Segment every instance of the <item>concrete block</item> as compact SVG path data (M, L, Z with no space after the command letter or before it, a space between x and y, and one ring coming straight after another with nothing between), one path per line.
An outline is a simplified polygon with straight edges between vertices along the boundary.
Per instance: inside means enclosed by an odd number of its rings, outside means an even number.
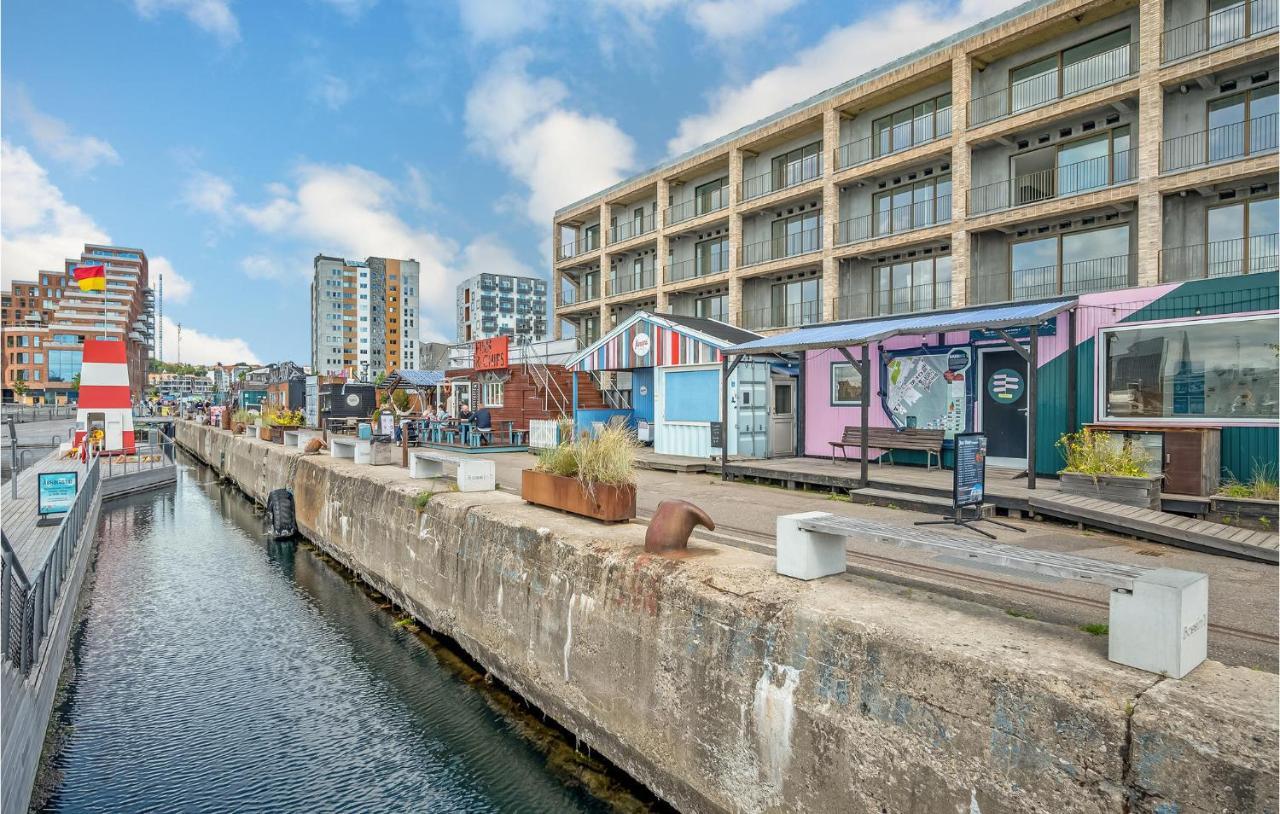
M460 492L494 491L496 483L496 467L493 460L454 456L422 450L410 451L410 477L416 479L444 477L444 466L446 462L456 466L456 482Z
M1207 655L1207 611L1208 579L1206 574L1163 568L1154 570L1136 580L1132 592L1120 589L1112 590L1110 603L1108 658L1114 662L1180 679L1203 662Z
M355 442L353 454L353 459L356 464L363 464L368 465L372 463L372 442L368 440L359 440Z
M298 447L298 438L300 434L299 431L287 430L283 430L283 445L288 448L294 448Z
M776 573L799 579L810 580L831 575L844 573L846 569L846 545L844 536L804 530L798 527L801 520L828 516L826 512L808 512L777 517Z

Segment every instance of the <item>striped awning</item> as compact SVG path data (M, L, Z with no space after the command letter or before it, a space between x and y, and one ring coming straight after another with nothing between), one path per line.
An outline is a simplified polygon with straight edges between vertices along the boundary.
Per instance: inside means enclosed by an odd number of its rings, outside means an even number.
M655 314L641 311L634 314L598 340L569 359L564 366L571 371L619 370L649 367L717 363L723 359L723 350L733 343L728 340L719 338Z

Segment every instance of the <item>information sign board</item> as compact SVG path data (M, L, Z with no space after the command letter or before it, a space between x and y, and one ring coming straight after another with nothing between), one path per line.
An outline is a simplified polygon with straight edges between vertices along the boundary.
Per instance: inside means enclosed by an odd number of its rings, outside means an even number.
M967 506L979 506L983 503L985 488L985 462L987 447L987 436L983 433L962 433L955 436L955 453L953 485L953 503L956 509Z
M78 472L46 472L38 473L38 491L37 510L39 518L44 518L70 511L78 490Z

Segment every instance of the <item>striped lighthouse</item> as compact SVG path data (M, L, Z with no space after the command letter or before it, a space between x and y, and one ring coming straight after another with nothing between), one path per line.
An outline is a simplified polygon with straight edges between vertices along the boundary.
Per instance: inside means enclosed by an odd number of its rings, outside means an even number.
M96 428L102 429L104 436L102 451L110 453L134 453L135 447L131 390L129 380L125 341L86 340L84 344L75 435L75 446L82 447L86 435Z

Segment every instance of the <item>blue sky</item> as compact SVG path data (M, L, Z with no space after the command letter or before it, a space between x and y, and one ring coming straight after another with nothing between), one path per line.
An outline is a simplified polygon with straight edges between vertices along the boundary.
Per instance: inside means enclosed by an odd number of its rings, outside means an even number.
M308 282L314 254L414 256L422 263L423 338L453 337L453 285L479 270L548 275L551 215L554 209L692 146L705 142L1008 7L1008 0L918 0L892 5L804 0L473 0L7 0L4 6L0 245L4 280L30 278L41 268L57 268L87 240L141 246L165 276L165 359L177 355L175 322L183 323L183 361L309 359Z

